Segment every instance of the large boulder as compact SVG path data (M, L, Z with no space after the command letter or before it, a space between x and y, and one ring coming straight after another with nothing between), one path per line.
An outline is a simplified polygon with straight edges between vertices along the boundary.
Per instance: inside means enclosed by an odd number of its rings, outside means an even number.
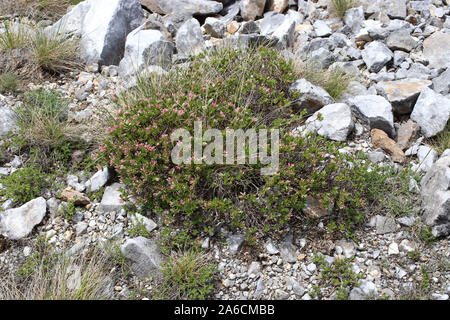
M194 18L192 18L187 21L183 23L177 33L175 40L178 53L184 55L184 56L197 55L201 53L205 50L206 46L203 36L202 30L199 22Z
M131 268L135 275L142 279L149 278L153 276L158 277L161 275L160 270L164 260L156 243L152 240L142 237L136 237L138 238L128 239L121 247L121 252L127 259L131 261Z
M371 129L377 128L387 133L391 137L395 137L395 131L393 121L392 105L384 98L380 96L374 95L359 95L352 98L348 99L348 103L352 109L353 113L359 118L369 125Z
M425 137L432 137L444 129L450 116L450 99L442 95L437 93L431 89L425 87L420 94L412 112L410 118L418 124L421 128L421 130Z
M305 123L305 134L309 132L314 132L320 135L325 136L332 140L339 141L346 141L348 134L354 129L354 124L350 107L344 103L337 103L328 105L315 112Z
M450 67L450 34L444 33L440 32L436 32L426 39L423 44L423 54L425 58L429 61L428 67L433 68L445 68Z
M141 0L142 4L149 8L153 12L165 15L175 13L182 11L187 14L191 15L206 15L218 13L223 9L223 4L217 1L203 0Z
M125 45L127 35L142 24L144 18L144 14L139 0L86 0L73 8L71 12L62 17L57 23L49 28L50 30L68 33L74 33L81 36L80 47L82 61L88 64L97 63L100 65L118 65L123 56Z
M381 95L385 97L392 105L394 112L398 114L409 114L412 112L414 104L415 104L420 93L423 89L431 86L432 82L429 80L423 80L411 78L412 79L405 79L393 81L387 81L378 83L377 88L377 92Z
M47 207L46 200L40 197L30 201L18 208L9 209L4 212L0 212L0 234L4 235L4 236L14 240L22 239L30 234L34 227L42 221L45 215Z
M444 236L450 234L450 156L445 156L436 161L432 167L422 179L421 184L421 192L423 200L425 224L432 226L432 232L434 236Z
M5 137L16 127L16 123L14 119L14 115L12 110L9 107L5 106L0 106L0 138Z
M144 67L152 65L167 66L171 63L174 50L174 46L172 42L168 41L163 33L158 30L145 30L143 25L141 27L131 32L127 37L124 56L119 65L119 75L123 77L129 76L139 72Z
M290 92L296 92L300 93L299 99L294 102L296 106L302 109L307 109L308 112L314 112L327 105L335 103L334 99L323 88L314 85L305 79L299 79L289 87Z

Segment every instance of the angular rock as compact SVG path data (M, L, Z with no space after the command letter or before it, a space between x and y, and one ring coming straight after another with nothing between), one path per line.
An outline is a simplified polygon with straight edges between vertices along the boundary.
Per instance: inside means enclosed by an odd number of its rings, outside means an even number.
M126 202L125 201L121 199L121 193L120 189L126 187L123 185L118 183L114 183L106 188L99 206L99 209L105 212L114 211L119 211L123 206Z
M78 191L74 190L69 187L63 190L61 194L61 198L63 201L70 202L74 203L75 205L82 206L89 205L90 201L84 194Z
M240 5L241 15L243 19L247 21L251 20L255 20L258 17L262 16L264 11L265 3L266 5L266 0L242 0Z
M315 112L312 116L307 119L305 123L305 133L314 132L320 135L325 136L334 141L346 141L348 134L354 129L354 124L350 107L346 104L342 103L337 103L328 105Z
M157 224L152 220L144 216L137 213L135 213L131 215L131 221L135 226L138 225L143 225L149 234L152 231L157 228Z
M367 44L362 52L362 57L370 72L374 72L376 73L380 71L388 62L392 60L393 56L393 52L383 43L379 41L374 41Z
M206 18L205 23L203 26L207 34L209 34L213 37L218 38L223 38L225 34L227 29L227 25L225 21L213 17L210 17Z
M417 45L418 44L416 40L411 36L409 31L404 29L402 29L391 33L386 40L386 43L390 50L400 50L408 52L412 51Z
M307 217L312 219L319 218L330 215L332 212L332 210L324 207L320 201L320 199L312 196L307 196L305 204L305 206L302 210L302 211Z
M450 34L438 31L434 33L424 41L423 46L423 52L424 58L428 60L430 68L446 68L450 67Z
M121 251L127 259L131 261L131 269L135 275L142 279L149 278L153 276L157 277L157 278L161 276L160 270L164 260L156 243L152 240L142 237L136 237L138 238L128 239L121 247Z
M331 35L332 31L330 27L329 27L327 23L321 20L317 20L313 25L316 36L321 37L325 37Z
M289 235L283 241L280 246L280 252L281 258L285 261L289 263L294 263L297 261L296 248L293 244L292 241L292 237L293 236Z
M397 229L397 225L394 219L389 217L378 215L375 218L376 233L379 234L385 234L395 232Z
M362 2L364 6L366 14L376 14L382 12L386 13L390 18L406 18L407 12L406 0L391 0L387 1L383 0L363 0Z
M368 124L371 129L376 128L384 131L388 133L390 137L395 137L395 131L393 121L392 105L384 98L380 96L374 95L360 95L352 98L348 99L348 103L350 106L354 114L363 121Z
M415 138L417 134L420 130L420 126L411 120L409 120L405 123L402 123L399 127L397 131L397 145L403 150L405 150L409 148Z
M270 11L274 11L280 13L284 12L288 6L289 0L267 0L266 8L267 7L268 7Z
M228 249L229 247L230 252L232 255L236 255L240 249L243 244L245 240L245 236L240 234L236 234L234 235L230 235L227 239Z
M305 79L301 79L294 82L289 89L289 91L297 91L300 93L300 97L295 101L295 105L303 109L307 109L309 113L310 112L314 112L323 107L331 104L335 103L334 99L322 88L314 85Z
M141 27L131 32L127 37L124 56L120 62L118 72L121 77L126 77L138 73L145 67L152 65L167 66L171 63L174 50L174 46L173 43L167 40L163 33L157 30L145 30L142 25Z
M280 47L285 48L292 46L294 42L295 37L294 33L295 31L296 21L297 17L290 12L286 15L279 14L274 12L269 12L265 14L264 18L259 21L260 23L261 34L267 36L271 36L277 39L280 44Z
M184 55L184 56L197 55L201 53L205 50L206 47L202 32L199 21L193 18L184 23L180 28L177 33L175 40L178 53Z
M30 201L18 208L9 209L4 212L0 212L0 233L6 237L15 240L21 239L29 235L35 226L41 222L45 215L47 207L45 198L40 197Z
M123 56L125 45L127 35L133 30L140 26L144 17L140 2L139 0L88 0L89 4L89 8L84 17L82 23L80 47L81 54L83 61L87 64L92 64L97 63L100 67L103 65L118 65Z
M378 296L378 292L376 286L373 282L365 280L361 280L359 287L356 287L351 290L349 297L350 300L366 300L372 298L377 298Z
M444 130L450 116L450 99L443 96L428 88L424 88L420 94L412 112L410 118L418 124L421 128L421 130L425 137L429 138Z
M185 14L192 15L207 15L211 14L218 13L223 9L223 4L219 2L207 0L169 0L171 1L163 0L141 0L142 4L148 7L151 11L156 13L165 15L179 12L181 9Z
M394 112L398 114L409 114L411 113L419 95L421 91L425 88L430 87L432 83L430 80L426 80L414 79L409 78L407 79L398 80L392 81L387 81L378 83L376 87L378 93L386 98L392 105Z
M433 84L433 90L441 94L446 95L450 93L450 67L440 75L432 80Z
M5 106L0 106L0 138L5 137L12 131L15 129L16 125L13 112L9 107Z
M399 163L403 163L406 161L406 157L403 151L395 142L395 141L388 137L388 136L384 131L377 129L371 129L371 137L374 148L380 148L387 152L391 155L393 161Z
M351 8L346 11L344 17L344 21L345 25L346 25L352 29L353 33L358 33L361 28L361 22L365 20L363 7L362 6L355 8Z
M419 163L417 169L421 171L426 172L430 169L438 157L438 153L433 149L427 146L420 146L418 149L417 155Z
M110 177L109 169L106 167L94 174L85 184L87 190L92 192L97 191L107 183Z
M436 162L422 179L421 184L425 223L430 226L432 226L432 232L434 236L445 236L450 234L450 156L442 157Z

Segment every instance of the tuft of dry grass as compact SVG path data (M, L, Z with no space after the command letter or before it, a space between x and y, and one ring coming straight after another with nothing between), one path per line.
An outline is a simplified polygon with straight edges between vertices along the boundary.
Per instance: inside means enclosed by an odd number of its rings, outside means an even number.
M435 136L431 138L427 139L427 143L440 154L442 154L446 149L450 149L450 123L447 123L447 124L443 131L440 132Z
M111 283L112 279L109 276L109 272L112 266L110 260L106 254L99 249L90 249L87 253L71 256L64 252L59 254L47 252L45 256L41 256L35 255L27 260L28 266L28 272L18 274L10 273L0 281L0 300L102 300L110 298L107 288Z
M29 29L27 29L24 25L20 24L5 23L3 24L4 32L0 34L0 51L5 50L11 50L22 47L26 46L30 41L31 33Z
M347 10L348 10L357 6L359 1L355 0L330 0L331 7L330 5L327 7L331 8L334 13L341 18L343 18Z
M58 73L77 70L81 69L82 66L78 59L79 46L79 42L73 39L67 37L57 32L47 32L40 28L32 39L31 46L35 60L35 63L41 68L46 71Z
M313 84L321 87L327 91L335 100L338 100L347 90L351 81L355 78L355 75L346 73L339 68L335 68L323 69L317 64L309 60L308 63L299 62L297 61L295 65L296 70L301 78L304 78Z
M36 20L43 19L47 19L56 20L63 16L66 13L69 6L80 2L80 0L2 0L0 3L0 12L5 15L14 15L23 17L27 17Z

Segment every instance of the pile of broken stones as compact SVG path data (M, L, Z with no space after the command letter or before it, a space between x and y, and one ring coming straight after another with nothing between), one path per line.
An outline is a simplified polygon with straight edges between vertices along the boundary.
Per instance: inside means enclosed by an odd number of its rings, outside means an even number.
M57 90L72 101L69 118L76 123L87 123L102 116L101 109L113 110L112 97L135 84L137 75L155 73L163 75L174 65L188 65L188 56L226 46L246 47L262 44L277 48L288 58L319 65L323 68L338 68L355 76L348 91L336 102L324 89L300 78L289 89L301 92L297 104L313 114L297 132L313 132L347 144L341 151L354 154L362 152L375 164L399 168L412 164L412 169L425 175L419 185L411 180L410 188L422 196L423 215L395 219L378 215L357 234L358 243L347 240L317 240L317 234L326 234L322 222L316 228L292 230L283 240L268 239L261 253L256 258L247 251L243 235L221 230L228 241L226 247L206 237L202 245L218 264L220 279L214 297L220 299L317 299L310 291L320 283L320 267L313 262L313 256L320 252L331 263L338 257L354 258L351 269L362 276L361 285L350 290L350 299L365 299L377 297L400 298L416 288L422 266L431 271L432 298L447 300L450 294L449 249L450 217L450 149L440 155L423 141L445 130L450 116L450 3L446 0L359 0L360 6L349 9L341 20L334 14L328 0L224 0L218 1L200 0L86 0L72 8L62 19L47 27L48 32L62 32L81 40L81 56L87 67L85 71L57 81L29 85L30 89L43 87ZM0 269L13 270L19 261L32 253L32 240L45 233L56 247L70 247L73 253L107 240L120 241L122 252L131 260L134 280L150 290L152 285L144 279L159 271L159 263L164 260L155 242L159 223L143 216L127 216L120 195L121 184L111 181L112 172L107 168L95 173L82 172L66 177L59 192L48 192L18 208L9 199L1 199L0 226L1 240L9 246L0 245ZM0 138L15 128L11 110L18 102L14 96L0 96ZM439 239L432 247L427 247L412 235L409 228L419 220L428 225ZM111 288L111 298L125 299L130 296L131 280L118 280ZM58 214L66 202L75 199L81 209L70 221ZM126 228L142 220L151 238L131 237ZM13 161L0 167L0 175L8 175L21 168L23 159L17 155ZM321 288L320 298L336 299L336 289L331 284ZM86 197L88 191L100 191L104 190L100 202ZM411 261L407 253L419 249L422 255L419 261Z

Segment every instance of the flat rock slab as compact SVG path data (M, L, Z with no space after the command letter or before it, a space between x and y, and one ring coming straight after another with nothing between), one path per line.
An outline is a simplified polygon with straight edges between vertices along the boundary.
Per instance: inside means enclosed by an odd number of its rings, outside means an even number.
M110 186L106 187L105 191L102 198L99 208L103 211L105 212L114 211L119 211L123 206L126 202L121 198L121 192L120 190L125 187L124 185L117 183L115 183Z
M175 13L182 11L187 14L192 15L207 15L211 14L218 13L223 9L223 4L219 2L207 0L141 0L142 4L148 7L151 11L156 13L165 15Z
M9 209L4 212L0 212L0 233L9 238L15 240L21 239L29 235L35 226L41 222L45 215L47 207L46 200L40 197L30 201L18 208Z
M425 58L429 61L428 67L433 68L445 68L450 67L450 34L440 32L436 32L426 39L423 44L423 54Z
M348 103L351 108L353 113L359 118L369 125L371 130L375 128L380 129L389 134L389 136L394 137L395 135L395 131L393 122L393 118L392 107L390 103L384 97L375 95L359 95L352 98L348 99Z
M425 88L429 87L433 84L430 80L410 79L404 79L400 80L380 82L377 86L377 92L381 95L385 97L392 105L394 112L398 114L407 114L411 113L419 95L421 91Z

